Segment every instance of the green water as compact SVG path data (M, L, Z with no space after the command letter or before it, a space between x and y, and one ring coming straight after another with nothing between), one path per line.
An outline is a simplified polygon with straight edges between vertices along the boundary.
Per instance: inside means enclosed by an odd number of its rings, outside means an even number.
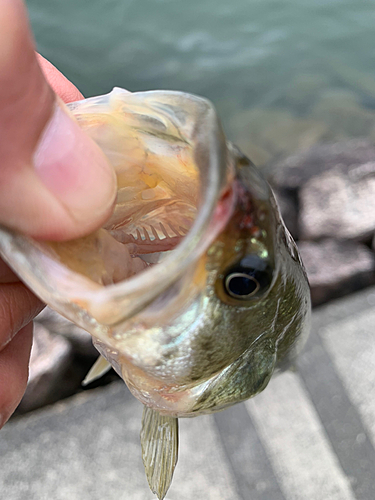
M215 103L229 136L260 163L320 141L362 136L374 137L375 107L375 0L233 0L52 0L27 0L39 51L67 75L86 96L105 93L116 85L133 91L159 88L188 91L208 97Z

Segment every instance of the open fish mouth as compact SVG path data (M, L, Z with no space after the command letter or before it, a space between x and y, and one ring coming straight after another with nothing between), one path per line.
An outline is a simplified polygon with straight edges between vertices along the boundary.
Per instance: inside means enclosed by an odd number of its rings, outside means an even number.
M110 94L70 104L70 109L82 128L99 144L116 171L118 182L118 198L112 217L102 229L87 237L65 243L37 242L2 227L0 235L0 247L5 259L40 298L62 314L100 338L114 325L118 325L145 307L176 281L204 252L217 234L220 223L215 216L220 199L230 178L226 155L225 140L212 105L204 99L179 92L152 91L132 94L116 87Z

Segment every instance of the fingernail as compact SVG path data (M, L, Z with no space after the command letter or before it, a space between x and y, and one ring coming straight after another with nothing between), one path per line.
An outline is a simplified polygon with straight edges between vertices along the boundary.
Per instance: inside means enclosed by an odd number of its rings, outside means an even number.
M34 166L38 176L44 184L65 207L76 220L84 220L88 217L100 219L110 208L113 204L116 192L116 180L114 170L107 160L104 154L91 138L89 138L63 107L63 103L57 103L51 118L43 132L34 155Z

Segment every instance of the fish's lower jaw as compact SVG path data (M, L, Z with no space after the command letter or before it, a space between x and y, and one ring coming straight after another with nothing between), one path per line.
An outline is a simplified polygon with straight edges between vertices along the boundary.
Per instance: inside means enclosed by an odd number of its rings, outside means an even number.
M199 415L212 413L221 410L221 408L211 408L197 410L197 404L203 393L208 390L212 381L216 379L217 375L194 386L183 389L180 387L167 385L143 373L141 369L135 368L131 372L128 365L122 367L122 377L133 396L146 406L164 416L168 416L178 418L191 418Z
M174 417L190 416L191 410L195 403L195 397L193 393L194 388L182 388L174 384L172 385L154 377L135 365L128 359L126 361L124 357L120 360L120 374L133 396L146 406L156 411L162 415Z
M138 388L129 380L124 380L133 396L146 406L156 411L161 415L175 417L192 417L197 415L192 412L196 399L196 397L192 395L190 390L180 391L173 390L172 387L170 393L166 387L162 390L149 387Z

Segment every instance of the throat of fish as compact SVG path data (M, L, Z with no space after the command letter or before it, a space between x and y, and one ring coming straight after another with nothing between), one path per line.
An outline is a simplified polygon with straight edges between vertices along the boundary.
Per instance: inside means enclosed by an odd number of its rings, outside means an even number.
M179 439L178 420L176 417L165 416L150 408L145 406L143 411L141 435L142 458L148 482L151 490L160 500L164 499L171 483L178 458L178 443Z

